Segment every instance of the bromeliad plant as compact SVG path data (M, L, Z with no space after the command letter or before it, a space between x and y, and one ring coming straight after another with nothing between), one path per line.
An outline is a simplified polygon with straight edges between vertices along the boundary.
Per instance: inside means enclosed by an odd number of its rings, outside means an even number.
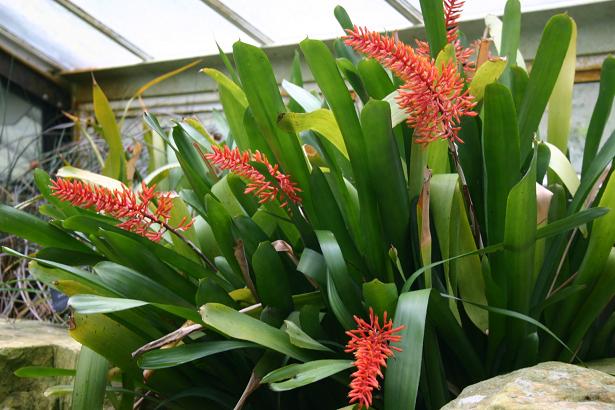
M321 94L312 94L303 89L299 53L294 60L291 81L281 84L290 98L286 104L264 51L238 41L233 48L234 64L222 54L230 76L209 67L202 71L217 82L230 134L224 141L214 141L197 121L179 122L167 133L152 114L145 114L151 166L140 188L129 187L124 156L110 150L101 176L72 168L62 170L55 180L39 169L34 178L47 203L39 209L51 219L48 223L9 207L0 207L0 228L38 243L43 247L36 255L25 255L37 277L69 295L74 314L70 334L84 345L73 384L75 409L101 407L105 389L110 400L122 409L154 402L168 408L339 408L348 404L379 409L439 408L470 383L545 360L582 361L613 357L615 273L615 177L611 175L615 135L611 135L598 151L615 92L615 58L604 60L599 97L589 126L580 178L566 157L569 116L574 75L576 28L570 16L556 15L547 23L529 75L517 55L520 14L518 0L507 2L502 28L492 19L490 33L507 33L493 39L497 53L489 56L488 37L475 46L464 45L456 23L461 3L451 0L444 3L422 1L427 41L413 46L353 25L341 7L335 13L347 34L334 44L337 60L323 42L306 39L299 46ZM97 119L115 134L106 100L98 98ZM549 126L546 135L538 135L538 123L548 107Z

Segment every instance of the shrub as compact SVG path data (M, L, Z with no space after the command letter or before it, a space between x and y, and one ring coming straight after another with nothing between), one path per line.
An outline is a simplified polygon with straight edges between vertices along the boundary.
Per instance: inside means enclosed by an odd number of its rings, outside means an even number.
M78 399L92 393L100 405L104 385L118 408L131 408L134 397L181 408L339 408L350 399L359 406L390 409L439 408L467 385L498 374L546 360L576 361L613 355L615 274L614 229L615 181L609 169L615 153L615 134L598 150L613 97L615 60L609 57L603 64L601 91L589 128L582 175L578 177L566 157L569 93L573 85L575 24L568 15L556 15L547 23L530 73L515 65L520 17L518 1L510 0L506 10L499 58L481 46L476 57L461 42L456 23L458 2L422 2L428 41L412 48L388 37L354 27L341 8L335 10L348 35L336 43L337 61L324 42L306 39L299 46L324 99L303 90L298 57L294 62L292 83L282 85L291 97L286 105L264 51L238 41L233 48L234 66L226 59L230 77L213 69L202 70L217 82L231 135L223 142L214 141L197 121L179 122L168 132L148 113L151 171L138 186L127 186L127 157L118 147L119 131L100 88L95 95L96 116L111 147L101 175L64 167L55 181L39 169L34 179L46 201L47 223L7 206L0 207L0 227L43 246L36 255L24 255L36 277L72 297L72 336L85 346L77 371L73 393ZM550 125L546 141L537 138L538 124L548 104ZM108 361L117 377L107 384ZM114 396L121 378L121 398Z

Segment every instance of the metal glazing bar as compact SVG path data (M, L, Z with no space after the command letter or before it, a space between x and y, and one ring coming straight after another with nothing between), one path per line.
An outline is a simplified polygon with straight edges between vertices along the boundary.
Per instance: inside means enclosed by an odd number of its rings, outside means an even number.
M411 4L409 0L384 0L400 14L410 21L413 24L418 25L423 24L423 20L421 12Z
M227 6L220 0L201 0L204 3L225 19L245 33L256 41L261 45L271 45L274 41L233 10Z
M144 61L153 60L153 57L131 42L124 37L101 22L81 8L69 0L55 0L55 2L62 6L82 20L84 21L112 40L116 43Z
M40 73L45 73L49 74L68 68L52 58L26 41L18 37L4 27L0 25L0 48L12 55Z

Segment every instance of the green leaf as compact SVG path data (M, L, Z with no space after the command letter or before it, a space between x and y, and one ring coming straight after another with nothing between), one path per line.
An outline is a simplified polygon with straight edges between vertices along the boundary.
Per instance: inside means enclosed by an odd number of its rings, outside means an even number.
M268 383L273 391L285 391L290 390L310 384L328 377L354 366L352 360L316 360L302 364L292 364L275 370L267 374L261 381L261 383Z
M225 67L229 72L234 83L239 84L240 84L240 81L237 75L233 65L230 59L227 55L222 49L217 42L216 45L218 49L219 55L224 64Z
M499 79L506 67L507 61L500 59L496 59L494 60L488 60L480 66L473 77L469 87L469 93L474 96L476 101L481 101L484 96L486 87Z
M88 253L89 248L81 242L77 240L59 228L41 220L30 214L0 203L0 231L7 233L12 234L43 246L52 246L58 248Z
M327 109L319 109L306 113L282 113L278 118L278 125L285 131L297 133L308 130L314 131L331 143L348 159L348 153L342 135L332 112Z
M105 389L107 382L107 372L109 367L109 363L106 358L92 350L86 346L82 346L77 363L76 371L71 403L74 410L90 410L103 409L103 404L105 393Z
M529 79L527 72L523 69L517 66L511 66L511 90L517 111L519 111L524 98L528 83Z
M395 86L387 73L381 64L376 59L367 58L360 61L357 67L366 89L366 90L371 98L380 100L385 98L386 96L395 91Z
M511 76L510 67L515 64L519 47L521 19L521 6L519 0L508 0L506 3L504 13L502 26L501 43L499 50L499 55L506 58L508 70L503 73L501 81L504 85L510 86L511 82Z
M393 283L385 283L381 282L377 279L371 280L373 281L363 283L362 290L363 288L363 297L367 306L373 308L374 312L379 318L383 318L385 313L388 313L388 317L393 317L391 316L395 311L398 297L397 286Z
M278 309L285 314L289 312L293 309L289 276L278 253L273 247L269 241L261 242L252 257L252 264L256 281L256 287L258 295L263 306L269 306Z
M72 266L93 265L105 259L103 256L89 252L82 252L52 247L46 247L37 252L35 255L41 259L53 261Z
M282 131L277 125L278 115L286 111L271 65L265 52L257 47L240 42L236 42L233 46L234 57L238 73L242 83L244 91L257 126L274 155L276 161L285 173L289 173L301 188L305 206L309 215L310 213L311 201L310 188L308 179L309 175L307 163L298 139L296 135Z
M581 209L587 197L593 188L596 182L608 164L612 161L615 156L615 131L614 131L595 157L591 160L589 167L583 173L581 177L581 183L568 209L568 213L571 214Z
M567 332L570 336L567 340L572 348L576 349L586 332L605 306L611 301L615 290L615 253L612 246L615 242L615 189L615 176L611 174L599 204L600 207L611 208L610 212L603 217L594 221L586 251L572 285L584 285L589 288L570 297L558 312L558 329ZM563 356L567 357L568 353L564 352Z
M485 205L485 229L488 243L492 244L501 242L504 238L504 229L506 210L506 202L509 192L519 179L521 162L519 151L519 139L514 104L510 93L507 88L500 84L491 84L486 88L484 105L482 143L483 148Z
M94 111L96 119L102 130L102 134L109 147L109 151L102 171L103 175L122 181L126 179L126 161L119 128L113 112L108 100L100 86L94 81L92 90Z
M489 302L495 306L506 307L511 310L525 315L529 314L530 302L530 291L533 286L536 239L537 213L536 186L536 153L527 172L523 177L511 190L508 196L506 211L504 242L505 247L502 253L491 258L491 274L496 283L503 289L507 290L506 304L495 302L496 296L492 295ZM519 346L527 335L526 323L517 321L510 321L506 325L505 333L506 341L510 346ZM515 359L514 355L523 356L523 352L508 351L506 355L509 364ZM496 337L490 339L490 352L493 353L501 333L497 332Z
M573 197L574 196L580 184L579 178L571 163L563 152L556 146L550 143L546 142L545 145L549 148L550 154L549 168L557 175L564 184Z
M399 297L393 327L405 326L399 333L402 340L394 345L402 349L402 352L395 352L394 358L388 361L384 381L384 388L385 406L387 410L405 410L415 408L422 365L423 345L429 300L432 289L423 289L415 291L404 293Z
M495 47L501 56L504 56L502 44L503 44L504 29L502 21L495 15L487 15L485 18L485 24L493 41ZM525 72L527 69L523 56L518 49L516 55L511 61L511 64L518 66L519 69ZM510 11L516 12L516 10L509 10L509 15L504 18L510 18ZM507 29L507 35L512 31L509 26Z
M613 105L613 101L615 97L615 57L609 56L603 62L600 73L600 84L598 96L587 131L585 146L583 152L583 157L582 174L584 174L591 164L598 150L603 133Z
M331 274L327 271L326 282L326 291L328 304L334 316L343 327L344 329L349 330L354 328L356 324L353 320L353 314L347 308L336 287Z
M248 102L242 89L232 80L219 71L212 68L204 68L201 71L215 80L218 84L220 99L231 133L238 147L242 150L250 148L249 139L244 126L244 118L245 112L248 106Z
M146 110L143 117L144 121L150 128L153 131L166 143L168 147L175 151L177 149L171 144L167 134L163 129L155 115L147 111Z
M175 293L155 280L123 265L107 261L95 265L93 269L103 282L107 286L122 297L156 303L170 304L187 307L193 306Z
M553 17L548 21L541 38L532 67L523 101L519 109L518 122L519 126L521 159L525 159L531 151L533 136L536 131L554 87L568 48L573 29L573 21L567 14L560 14Z
M103 315L94 315L88 316L75 313L73 326L69 332L70 336L83 345L105 356L110 362L119 367L125 372L131 376L136 378L140 376L139 370L129 354L147 342L142 336L138 336L123 326L111 319Z
M290 82L291 83L300 87L304 86L303 85L302 65L299 51L295 49L291 67ZM299 112L304 111L298 102L291 98L288 104L289 109L294 112Z
M358 193L361 213L360 217L365 239L359 248L366 254L367 265L373 275L384 277L387 267L386 255L380 252L379 246L370 246L365 242L380 244L380 223L374 195L369 184L368 170L365 166L368 155L364 144L365 138L357 115L355 106L328 47L321 41L307 39L301 42L300 46L314 77L325 97L334 115L343 137L350 159Z
M311 360L311 355L307 352L295 346L291 343L287 334L283 331L262 322L249 316L238 312L226 306L215 303L208 303L200 309L203 322L209 327L220 333L232 338L252 342L296 359L302 361L307 361Z
M290 97L300 105L306 113L309 113L318 110L322 107L322 103L319 98L300 86L284 80L282 82L282 87Z
M94 290L99 294L104 295L114 295L114 292L107 288L99 278L90 272L70 266L51 261L31 257L17 252L8 248L2 246L1 250L14 256L26 258L32 261L29 265L29 269L36 278L40 269L45 277L38 279L52 286L54 280L70 280L78 282ZM48 267L56 268L51 270Z
M576 67L576 51L577 33L576 24L572 20L572 28L569 45L559 73L549 100L547 109L548 113L547 141L554 145L563 152L567 152L568 148L568 138L570 129L572 110L572 98Z
M340 25L344 30L352 30L353 28L353 24L347 12L343 6L337 5L334 9L334 15L336 19Z
M245 188L240 191L238 196L235 195L235 191L230 187L230 180L233 179L241 181L235 174L227 174L212 186L212 195L223 205L227 212L232 217L243 215L247 215L238 198L239 197L244 198L249 196L244 193Z
M177 151L176 155L186 178L197 195L199 199L204 197L210 192L211 188L212 178L203 160L194 146L193 139L186 133L185 129L178 125L173 128L172 134L173 140L177 147Z
M34 181L39 191L47 201L61 211L64 215L64 217L60 219L65 219L66 217L75 215L79 213L78 209L68 202L63 201L52 195L51 186L51 179L47 173L41 168L37 168L33 171L34 177Z
M447 35L444 18L444 12L443 3L439 1L425 0L420 0L421 12L423 19L432 58L436 58L439 52L444 48L447 43Z
M315 210L316 214L311 223L315 229L327 229L333 232L346 260L351 265L359 266L364 263L363 259L358 250L355 241L345 222L344 216L340 207L344 208L346 203L338 203L329 183L333 178L328 179L319 168L314 168L310 177L310 181L315 192L319 192L319 205Z
M361 303L359 287L351 278L348 273L347 267L340 248L333 234L329 231L315 231L316 235L322 251L327 267L327 273L333 282L338 293L344 305L352 315L359 315L364 311Z
M36 366L27 366L18 369L14 372L15 376L23 378L55 377L73 377L76 373L76 369L68 369L48 367Z
M151 303L139 300L100 296L96 295L81 294L73 296L69 299L68 305L72 307L77 312L84 315L90 315L94 314L118 312L148 305L152 305L181 318L195 322L199 322L199 316L194 309L172 305L156 303Z
M161 369L176 366L204 358L216 354L237 349L253 348L258 346L254 343L238 341L208 341L200 343L192 343L168 349L160 349L147 352L138 358L138 364L141 369Z
M229 295L223 287L211 278L206 278L199 281L199 285L195 299L196 304L198 307L210 302L220 303L237 309L237 303Z
M315 281L322 288L326 288L327 278L327 268L324 257L319 253L312 250L312 249L307 248L302 252L297 269L297 270Z
M566 349L570 351L567 345L552 331L541 323L534 319L521 313L506 309L485 305L481 305L471 302L467 302L493 313L515 319L516 320L525 322L539 328L543 331L548 334L558 343ZM447 298L461 301L463 300L449 295L442 294L441 296Z
M293 322L285 319L284 323L286 328L285 330L289 337L291 343L296 346L302 348L306 349L324 351L328 352L332 352L332 350L315 340L306 333L298 326Z
M477 352L477 346L471 342L470 334L467 327L462 328L452 313L449 303L438 294L432 293L429 304L428 314L429 320L435 328L440 338L441 343L445 343L453 353L461 365L460 367L467 373L468 377L464 382L471 383L485 379L484 361Z
M550 237L581 226L610 212L608 208L589 208L563 218L557 220L539 228L536 234L536 239L540 239Z
M433 220L436 230L442 257L446 259L453 255L463 254L477 249L470 227L461 193L457 184L458 178L457 174L442 174L431 177L431 193L430 197ZM478 255L474 255L454 260L445 264L444 269L448 284L454 294L460 294L465 299L480 303L486 303L485 286L482 275L476 273L481 271L481 264ZM485 312L467 304L463 306L472 321L477 327L484 331L488 328L488 319ZM452 305L451 310L456 311L457 307Z
M410 245L409 241L410 233L410 204L406 185L406 181L399 154L399 150L391 128L389 104L383 101L371 100L366 104L361 113L361 121L365 138L365 150L369 153L367 164L369 169L368 182L373 188L379 211L383 234L383 242L378 243L374 241L368 240L368 246L373 247L379 246L379 251L385 253L392 244L398 250L400 260L404 269L408 269L411 264ZM389 283L393 278L391 273L386 279ZM381 182L387 180L386 184Z
M362 80L357 69L351 60L347 58L341 57L336 59L337 66L344 77L349 83L356 94L364 104L368 101L369 97L366 90Z
M187 276L181 275L171 267L164 263L152 249L156 249L158 245L151 247L146 245L142 245L141 238L137 239L133 237L124 234L124 232L116 232L106 231L101 229L96 236L92 236L100 252L104 254L110 260L135 270L157 282L185 300L190 303L192 302L196 287ZM172 253L178 257L182 256L174 252Z
M234 275L226 278L237 287L243 287L242 273L239 265L235 257L234 248L236 244L232 234L232 219L222 204L221 204L208 194L205 199L208 215L208 222L211 227L217 243L222 253L231 267Z

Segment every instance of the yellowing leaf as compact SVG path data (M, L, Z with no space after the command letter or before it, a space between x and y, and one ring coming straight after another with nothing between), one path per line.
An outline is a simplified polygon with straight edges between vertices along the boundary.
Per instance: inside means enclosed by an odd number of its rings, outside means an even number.
M498 58L498 59L489 60L480 66L476 72L469 86L469 93L474 96L477 101L482 100L487 85L496 82L506 67L506 60Z

